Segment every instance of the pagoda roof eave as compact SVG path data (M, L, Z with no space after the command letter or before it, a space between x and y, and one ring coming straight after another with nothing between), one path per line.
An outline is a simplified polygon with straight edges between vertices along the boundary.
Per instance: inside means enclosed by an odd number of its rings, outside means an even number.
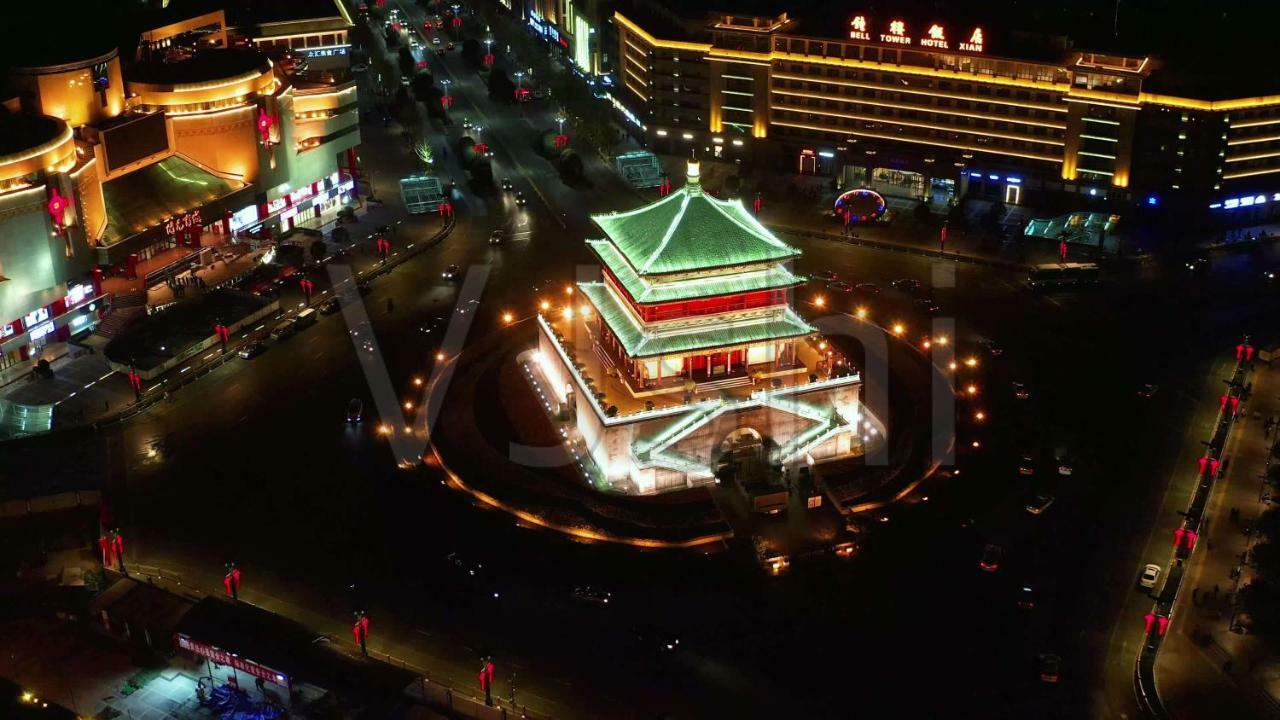
M593 252L618 280L629 295L639 304L655 304L707 298L766 290L792 288L806 281L776 261L762 268L736 273L721 278L707 277L654 285L648 282L633 268L622 253L609 240L588 240L587 243Z
M639 359L673 355L691 354L699 351L748 345L774 340L789 339L811 335L818 331L788 307L781 315L759 317L725 326L714 326L701 329L682 329L671 332L647 332L605 285L599 282L578 283L578 289L592 304L618 340L629 357Z

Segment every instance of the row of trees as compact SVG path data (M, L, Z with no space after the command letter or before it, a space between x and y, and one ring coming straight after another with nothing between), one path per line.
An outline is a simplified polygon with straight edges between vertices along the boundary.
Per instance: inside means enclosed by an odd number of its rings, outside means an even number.
M1257 573L1254 579L1240 590L1238 601L1240 609L1247 614L1247 623L1250 631L1264 637L1273 648L1280 648L1280 509L1272 507L1260 514L1256 521L1253 529L1260 539L1253 547L1249 557ZM1268 468L1268 482L1275 483L1280 480L1278 468Z

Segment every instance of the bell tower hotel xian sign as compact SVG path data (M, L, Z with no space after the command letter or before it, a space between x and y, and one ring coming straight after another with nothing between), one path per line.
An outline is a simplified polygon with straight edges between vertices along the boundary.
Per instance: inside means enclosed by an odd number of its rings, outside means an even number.
M950 28L938 23L931 23L918 35L901 19L890 20L885 26L883 32L873 32L872 23L865 14L852 16L849 22L849 38L853 40L917 47L936 50L958 50L963 52L980 53L984 52L985 43L984 30L980 27L973 28L967 35L957 35L965 39L958 42L953 40Z

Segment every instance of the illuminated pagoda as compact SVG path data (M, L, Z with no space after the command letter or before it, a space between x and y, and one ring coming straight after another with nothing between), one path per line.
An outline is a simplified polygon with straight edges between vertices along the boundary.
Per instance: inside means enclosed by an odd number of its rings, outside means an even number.
M805 281L786 266L801 253L775 237L739 202L716 199L702 191L697 162L689 162L686 186L658 201L632 211L592 216L605 238L587 241L603 267L600 280L578 282L576 295L586 301L540 317L541 339L535 362L557 405L557 416L572 427L595 468L582 466L598 487L633 493L648 493L709 483L725 458L752 456L775 465L848 457L861 452L859 396L861 378L828 350L813 327L791 308L790 289Z

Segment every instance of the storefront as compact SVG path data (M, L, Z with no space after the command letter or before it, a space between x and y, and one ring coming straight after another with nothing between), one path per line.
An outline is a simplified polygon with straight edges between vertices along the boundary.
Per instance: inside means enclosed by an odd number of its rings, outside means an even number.
M39 356L41 350L49 344L63 342L88 333L97 325L106 296L100 291L100 285L90 281L73 281L66 284L66 295L51 303L33 310L18 318L0 323L0 371Z
M326 177L283 194L253 208L257 217L253 223L247 227L247 232L255 236L267 229L283 232L309 221L319 221L311 224L322 224L333 219L336 213L355 199L356 191L354 180L342 173L336 171ZM240 216L239 212L232 217Z

